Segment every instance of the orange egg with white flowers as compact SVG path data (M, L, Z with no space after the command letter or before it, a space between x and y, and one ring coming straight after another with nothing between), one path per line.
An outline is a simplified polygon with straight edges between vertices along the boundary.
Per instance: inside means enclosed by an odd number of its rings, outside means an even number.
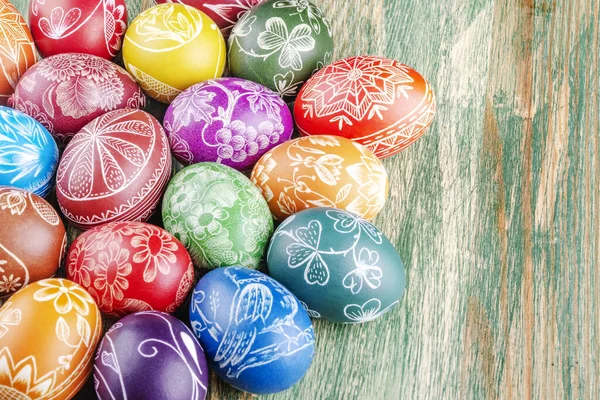
M298 138L284 143L267 152L258 162L252 171L251 180L261 189L274 217L279 220L304 209L316 207L332 207L346 210L366 219L373 219L383 207L388 194L388 178L382 163L372 152L359 144L345 138L325 135Z
M94 353L100 338L102 325L100 313L91 296L80 286L68 280L51 278L32 283L11 297L0 309L0 399L72 399L83 385L91 372Z

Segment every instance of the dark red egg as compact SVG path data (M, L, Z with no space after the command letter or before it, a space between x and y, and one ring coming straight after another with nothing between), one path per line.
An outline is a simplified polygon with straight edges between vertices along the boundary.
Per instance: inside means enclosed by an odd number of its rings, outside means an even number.
M9 105L29 115L45 126L60 145L66 145L72 136L95 118L111 110L127 108L143 108L145 104L145 96L128 72L110 61L92 55L79 53L70 53L57 55L42 60L29 69L19 81L12 96L9 100Z
M167 312L173 312L183 303L193 284L194 278L192 261L184 246L168 232L154 225L138 222L112 222L94 228L84 233L74 240L69 250L66 261L67 277L85 288L91 295L104 313L113 316L122 316L139 311L155 310Z
M70 52L91 54L110 60L120 51L123 37L127 27L127 12L124 0L31 0L29 10L29 21L32 35L37 48L43 57Z
M95 119L76 134L66 148L60 161L57 173L56 196L62 212L76 227L85 230L112 221L146 221L155 209L163 193L171 172L171 157L168 140L158 121L151 115L141 110L125 109L109 112Z

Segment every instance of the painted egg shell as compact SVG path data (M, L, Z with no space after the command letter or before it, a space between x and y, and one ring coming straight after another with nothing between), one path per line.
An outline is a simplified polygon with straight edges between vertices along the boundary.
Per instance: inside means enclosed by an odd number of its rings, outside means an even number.
M35 44L41 55L46 57L62 53L83 53L95 55L110 60L120 51L123 37L127 27L127 12L124 0L31 0L29 10L29 21Z
M23 18L13 5L6 0L0 0L0 41L2 49L0 53L0 105L6 105L8 98L13 93L19 79L23 73L37 61L37 55L31 34Z
M252 171L251 179L262 191L275 218L281 220L303 209L318 207L332 207L347 210L369 220L375 217L383 207L388 193L388 185L387 174L380 160L371 152L362 146L345 138L330 136L311 136L291 140L271 150L261 158Z
M223 35L227 38L235 24L242 15L253 7L266 0L156 0L157 4L166 3L180 3L197 8L207 14L217 25L220 29Z
M250 170L263 154L273 147L290 139L294 129L292 117L287 105L276 93L261 85L238 78L221 78L197 84L185 90L172 102L167 111L164 120L165 131L169 137L173 154L186 165L208 161L221 163L241 171Z
M160 4L146 10L137 16L126 33L123 49L123 60L126 67L149 96L164 103L169 103L182 91L192 85L206 80L220 77L224 69L226 56L224 39L216 25L206 14L192 7L181 4Z
M99 226L87 231L75 239L71 246L66 260L67 278L81 285L91 294L102 312L112 316L122 316L138 311L155 310L173 312L182 304L191 288L194 280L194 272L191 260L183 245L169 233L154 225L138 222L113 222Z
M64 226L57 212L42 198L30 192L24 190L7 187L0 187L0 298L9 295L33 282L53 276L59 268L66 249L67 238Z
M273 221L266 203L257 188L242 173L221 164L211 163L199 163L184 168L170 181L163 199L162 212L164 227L183 243L189 252L195 265L199 267L212 268L235 265L240 265L257 269L264 260L268 241L273 231Z
M320 9L309 1L286 1L270 0L253 8L241 17L233 29L229 41L229 66L233 76L248 79L262 84L277 92L286 100L291 100L296 96L303 83L315 72L330 63L334 47L330 25Z
M145 96L133 79L124 69L111 62L95 56L70 52L43 59L27 71L19 82L9 104L15 108L33 117L45 126L61 145L65 145L74 134L95 118L111 110L127 108L141 108L145 106Z
M211 271L200 280L194 289L190 309L190 320L193 331L199 338L210 365L221 379L238 389L255 394L266 394L279 392L288 389L302 378L312 362L315 340L313 328L307 312L294 295L277 281L261 272L241 267L228 267Z
M0 309L0 395L1 399L72 399L84 383L92 370L94 352L101 335L102 323L99 310L89 294L78 285L65 279L45 279L31 284L12 296Z
M97 395L100 400L124 399L203 400L206 395L208 384L208 370L205 356L202 348L188 327L182 322L171 315L155 311L143 311L126 316L113 325L102 340L96 354L93 377Z
M415 70L396 61L380 57L360 56L340 60L320 70L303 86L295 102L294 111L295 120L300 131L304 135L332 134L342 136L356 141L365 146L381 159L395 154L408 147L426 132L433 120L436 110L435 95L429 83Z
M146 221L159 202L171 173L171 157L167 138L157 120L149 114L140 110L127 109L111 111L92 121L76 134L65 150L59 164L57 175L57 199L62 212L74 225L82 229L88 229L111 221Z
M332 208L315 208L302 211L287 218L276 230L271 241L267 259L269 274L291 290L305 304L310 316L340 323L360 323L373 320L389 311L398 304L405 290L405 274L403 264L393 245L381 231L369 222L346 211Z
M58 148L53 138L41 124L26 114L4 106L0 106L0 185L6 185L21 188L35 193L44 198L55 184L53 179L59 160Z

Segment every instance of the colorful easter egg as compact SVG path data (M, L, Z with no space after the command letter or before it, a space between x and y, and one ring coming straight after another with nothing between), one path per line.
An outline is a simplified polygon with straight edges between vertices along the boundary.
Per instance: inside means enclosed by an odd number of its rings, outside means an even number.
M121 222L117 221L99 226L85 232L73 241L66 259L67 278L81 285L91 294L102 312L112 316L122 316L138 311L155 310L173 312L182 304L191 288L194 280L194 272L191 260L183 245L169 233L154 225L138 222Z
M205 400L208 384L208 372L206 360L203 350L188 327L178 319L170 315L155 311L144 311L129 315L121 319L111 327L101 342L96 355L93 373L97 397L102 400L124 399Z
M53 177L58 165L59 157L58 148L53 138L41 124L26 114L4 106L0 106L0 185L18 187L32 192L44 198L54 185Z
M369 220L374 218L383 207L388 193L388 185L387 174L380 160L371 152L362 146L348 139L332 136L310 136L292 140L282 144L266 153L255 166L252 172L251 179L261 190L275 218L279 220L304 209L318 207L332 207L347 210Z
M293 100L304 82L314 73L331 61L334 46L330 24L319 8L309 1L291 1L269 0L251 9L241 17L233 29L229 41L229 66L233 76L248 79L262 84L277 92L286 100Z
M140 110L125 109L108 112L92 121L76 134L66 148L60 161L57 173L57 199L62 212L75 226L85 230L111 221L146 221L158 204L171 173L171 157L167 138L157 120L149 114Z
M294 113L296 123L302 135L313 135L328 134L342 136L356 141L365 146L381 159L397 153L408 147L427 131L433 120L436 110L435 95L430 85L417 71L397 61L379 57L367 56L360 56L340 60L320 70L303 86L295 102Z
M0 381L0 399L72 399L85 382L92 370L94 351L101 337L102 323L100 313L90 295L78 285L65 279L46 279L29 285L11 297L0 309Z
M83 53L90 54L110 60L120 51L123 37L127 28L127 12L124 0L31 0L29 10L29 21L35 44L41 55L47 57L62 53Z
M123 60L126 67L149 96L164 103L170 103L179 93L192 85L206 80L220 77L224 69L226 57L224 39L217 26L206 14L190 6L169 3L157 5L146 10L137 16L127 31L123 47Z
M193 85L180 94L171 104L167 110L164 120L165 131L169 137L173 154L183 163L187 165L206 161L222 163L241 171L249 170L265 152L279 144L290 139L294 129L292 116L286 104L276 93L261 85L238 78L220 78Z
M277 281L261 272L241 267L228 267L211 271L199 281L194 290L190 308L190 319L192 328L206 353L209 364L221 379L238 389L255 394L267 394L279 392L290 388L304 376L312 361L315 341L313 328L308 314L295 296Z
M33 282L53 276L60 266L66 249L67 238L64 226L58 214L51 205L42 198L30 192L24 190L7 187L0 187L0 298L10 295Z
M266 203L257 188L241 173L229 167L215 163L199 163L184 168L170 181L163 199L162 212L164 227L185 245L197 267L212 268L234 265L241 265L252 268L258 268L264 259L267 243L273 231L273 221Z
M340 323L360 323L374 320L389 311L398 304L405 290L405 274L403 264L393 245L381 231L369 222L346 211L332 208L314 208L301 211L287 218L276 230L270 243L267 259L269 274L283 284L302 301L310 316Z
M30 31L22 16L8 0L0 0L0 47L3 51L0 51L0 105L6 105L8 99L13 92L22 74L37 61L37 54Z
M166 3L179 3L194 7L204 12L217 24L226 39L229 35L231 30L235 24L242 15L253 7L266 0L156 0L157 4Z
M66 145L73 135L95 118L111 110L128 108L135 109L145 107L145 96L133 79L124 69L107 60L87 54L71 53L61 54L41 60L24 74L9 102L11 106L33 117L48 129L61 145Z

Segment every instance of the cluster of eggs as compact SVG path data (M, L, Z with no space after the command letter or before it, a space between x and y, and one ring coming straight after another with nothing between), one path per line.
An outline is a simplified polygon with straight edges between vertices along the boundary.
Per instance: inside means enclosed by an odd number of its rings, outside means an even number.
M0 168L0 299L5 302L0 311L0 398L73 398L93 370L94 388L99 399L120 398L203 399L207 394L209 365L222 380L241 390L261 395L288 389L304 376L314 356L315 336L310 317L340 323L363 323L379 317L399 303L405 288L405 269L392 243L371 221L383 208L388 192L388 176L381 160L410 146L427 130L435 114L435 96L429 84L417 71L396 61L376 56L358 56L331 62L334 48L331 26L321 10L309 1L245 0L164 0L139 14L128 27L125 0L30 0L29 25L7 0L0 0ZM162 122L144 110L148 97L168 105ZM170 315L189 301L189 326ZM103 336L101 315L117 320ZM120 51L125 69L111 62ZM210 271L197 282L195 267ZM67 246L67 230L80 232ZM161 227L147 223L156 213Z

